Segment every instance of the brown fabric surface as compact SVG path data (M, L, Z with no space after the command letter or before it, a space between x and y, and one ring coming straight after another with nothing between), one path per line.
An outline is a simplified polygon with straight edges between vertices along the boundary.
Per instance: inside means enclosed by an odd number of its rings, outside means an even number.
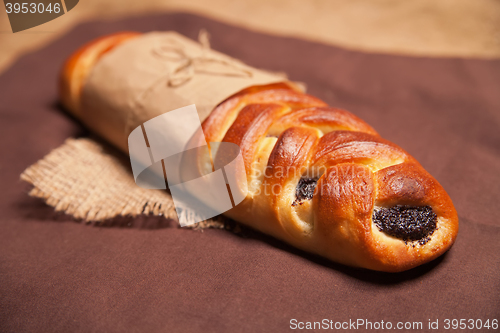
M276 332L289 331L292 317L300 321L345 321L360 319L380 322L421 321L426 332L428 320L438 320L442 332L445 319L500 319L500 230L498 197L500 184L500 61L418 58L361 53L294 39L273 37L232 27L203 18L184 14L173 14L82 25L44 49L23 57L0 77L0 185L0 331L103 332ZM21 172L70 137L86 135L86 131L58 108L55 81L61 62L79 45L102 34L122 30L175 30L194 39L202 27L212 35L212 47L256 67L287 72L291 79L307 83L309 92L332 105L348 109L368 122L383 136L408 150L448 191L460 215L460 230L457 242L447 254L427 265L399 274L387 274L349 268L303 253L273 239L249 230L236 234L222 230L195 231L177 227L173 223L157 217L118 218L100 227L77 223L28 195L29 186L18 179Z

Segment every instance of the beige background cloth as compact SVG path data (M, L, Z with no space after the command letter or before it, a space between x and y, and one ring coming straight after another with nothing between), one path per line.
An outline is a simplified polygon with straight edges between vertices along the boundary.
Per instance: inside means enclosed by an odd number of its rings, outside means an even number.
M116 19L128 16L150 13L183 11L205 16L224 22L266 33L291 36L332 44L357 50L417 55L475 57L496 58L500 57L500 0L414 0L410 1L390 0L354 0L350 1L334 0L260 0L244 1L222 0L145 0L141 1L125 0L82 0L71 12L43 25L15 34L11 32L6 12L0 9L0 70L4 69L21 54L36 49L61 36L72 27L81 22L97 18Z

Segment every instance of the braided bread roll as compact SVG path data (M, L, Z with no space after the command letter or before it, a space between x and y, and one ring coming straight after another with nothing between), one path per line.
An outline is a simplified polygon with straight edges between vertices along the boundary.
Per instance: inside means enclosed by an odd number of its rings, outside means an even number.
M239 145L244 162L248 189L245 200L229 211L225 215L303 250L317 254L343 264L390 272L403 271L431 261L448 250L455 240L458 230L458 217L450 198L442 187L412 156L396 145L380 137L373 128L349 112L328 106L323 101L302 92L291 83L284 82L246 88L229 97L214 109L201 125L207 142L230 142ZM64 67L61 77L61 100L77 117L87 111L80 108L81 87L85 84L85 75L108 49L138 35L127 33L110 36L89 44L70 58ZM212 163L201 153L196 161L200 174L209 174ZM212 150L212 159L224 160L223 155Z

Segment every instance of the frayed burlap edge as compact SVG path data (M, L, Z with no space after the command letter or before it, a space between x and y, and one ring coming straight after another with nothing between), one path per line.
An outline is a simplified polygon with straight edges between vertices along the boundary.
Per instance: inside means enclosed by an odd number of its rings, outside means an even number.
M51 152L41 160L26 169L21 175L21 179L33 185L29 195L40 198L57 211L66 213L81 221L89 222L104 221L119 216L156 215L171 219L178 220L172 198L167 191L143 189L135 184L130 168L130 162L116 150L106 144L90 138L70 139ZM224 219L216 218L203 221L189 226L196 229L211 228L224 228ZM182 211L189 218L195 218L193 212Z

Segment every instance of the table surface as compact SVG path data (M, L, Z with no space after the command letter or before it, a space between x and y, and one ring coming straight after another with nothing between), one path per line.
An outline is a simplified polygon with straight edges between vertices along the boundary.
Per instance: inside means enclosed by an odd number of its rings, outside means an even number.
M22 57L0 76L0 132L3 138L0 142L0 297L0 332L40 331L63 332L114 331L223 332L290 331L290 320L347 322L361 319L373 322L422 322L425 332L429 321L438 321L443 330L446 319L500 319L500 241L500 230L498 197L500 182L500 94L500 60L411 57L359 52L305 40L258 33L189 14L160 14L108 22L92 22L79 26L44 48ZM297 250L271 238L248 230L239 235L223 230L194 231L181 228L156 217L122 218L102 226L85 225L55 211L40 200L28 196L29 186L19 180L20 173L69 138L87 135L83 128L59 109L55 82L62 62L79 45L102 34L128 29L141 31L174 30L194 39L202 27L211 32L213 48L260 68L287 72L291 79L307 83L310 92L331 105L347 109L367 121L384 137L396 143L416 157L450 194L460 216L460 232L456 243L448 253L431 263L400 274L386 274L342 266Z

